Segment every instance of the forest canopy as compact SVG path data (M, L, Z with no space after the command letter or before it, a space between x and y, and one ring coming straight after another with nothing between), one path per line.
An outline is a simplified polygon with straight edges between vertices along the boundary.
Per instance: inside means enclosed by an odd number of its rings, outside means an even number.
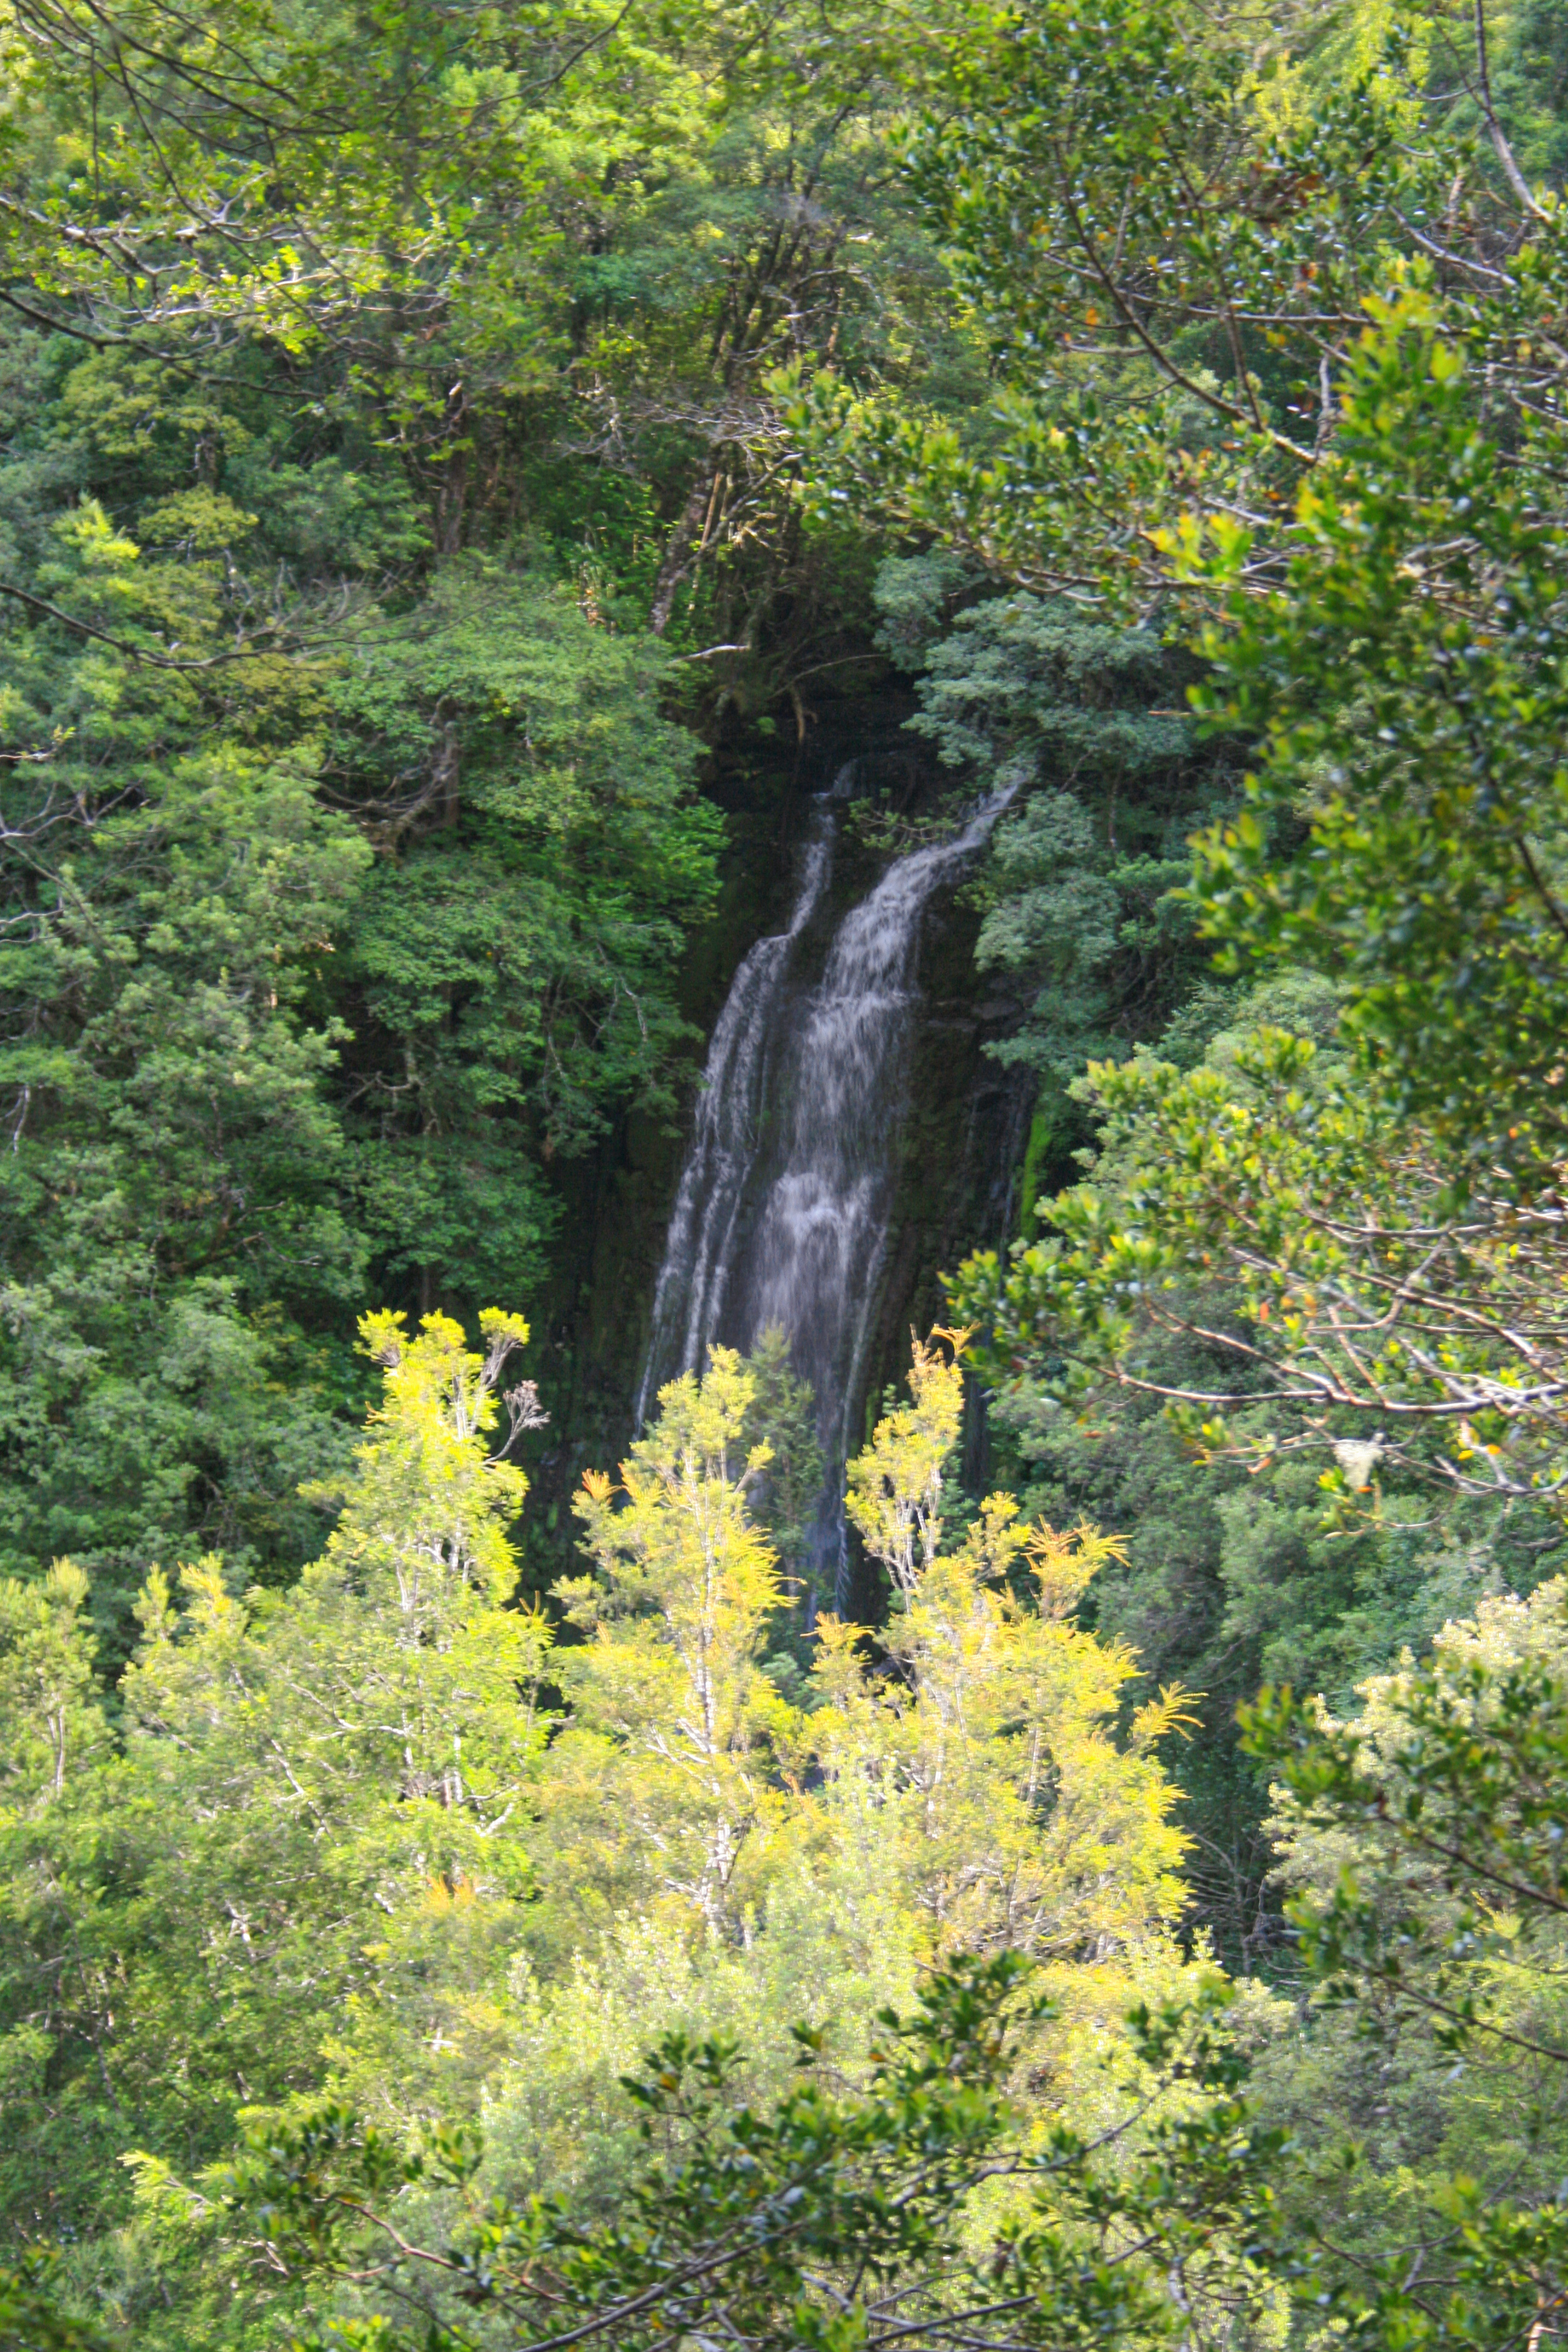
M1568 1610L1568 1055L1567 24L1554 0L1422 12L1295 2L1270 18L1176 0L586 5L10 0L0 28L0 2347L225 2351L618 2346L1536 2348L1563 2328ZM653 1260L735 987L776 928L814 792L846 845L839 897L952 848L939 1020L971 1040L1012 1122L980 1189L900 1096L888 1118L947 1305L843 1400L815 1395L774 1318L652 1391ZM760 1094L736 1129L752 1153L792 1108ZM880 1297L897 1254L883 1244L843 1277Z

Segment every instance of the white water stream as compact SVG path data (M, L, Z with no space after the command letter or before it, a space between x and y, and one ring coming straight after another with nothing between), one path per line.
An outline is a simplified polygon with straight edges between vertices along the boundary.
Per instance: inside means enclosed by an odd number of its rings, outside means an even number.
M835 814L825 801L816 807L802 853L800 883L786 930L757 941L739 966L710 1041L697 1106L694 1130L672 1214L655 1297L652 1339L636 1405L638 1426L643 1424L658 1385L702 1364L718 1328L732 1269L732 1244L746 1183L758 1157L765 1074L781 1041L774 1035L794 950L830 878Z
M953 840L905 855L841 921L817 986L806 991L799 969L807 931L829 886L837 814L831 795L816 803L802 849L796 894L786 930L756 943L739 967L710 1045L690 1148L682 1174L656 1292L652 1339L637 1403L639 1424L663 1381L702 1366L715 1339L747 1349L770 1325L785 1328L797 1372L813 1385L827 1474L814 1540L816 1596L842 1601L845 1566L842 1474L861 1390L896 1181L900 1126L907 1103L921 916L930 898L984 839L1005 803L994 800Z

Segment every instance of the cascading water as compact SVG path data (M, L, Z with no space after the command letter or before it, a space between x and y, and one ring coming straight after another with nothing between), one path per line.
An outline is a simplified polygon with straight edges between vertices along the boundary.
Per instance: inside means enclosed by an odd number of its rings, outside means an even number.
M637 1418L641 1426L658 1383L700 1366L717 1330L731 1268L731 1245L747 1181L758 1156L764 1086L793 949L817 906L831 874L834 818L829 803L817 803L803 851L801 878L786 930L757 941L739 966L712 1036L703 1073L693 1137L682 1173L656 1292L651 1344L637 1397Z
M714 1339L749 1349L762 1330L778 1324L789 1334L795 1368L815 1390L826 1478L813 1538L815 1592L843 1601L845 1567L842 1475L852 1413L861 1388L897 1175L897 1138L906 1100L916 1001L913 985L923 908L989 832L1005 801L989 803L953 840L902 856L837 929L819 985L802 1000L795 961L830 877L835 816L831 798L816 803L788 929L756 945L739 968L710 1044L693 1139L682 1176L656 1293L652 1343L638 1397L639 1422L662 1381L701 1366Z

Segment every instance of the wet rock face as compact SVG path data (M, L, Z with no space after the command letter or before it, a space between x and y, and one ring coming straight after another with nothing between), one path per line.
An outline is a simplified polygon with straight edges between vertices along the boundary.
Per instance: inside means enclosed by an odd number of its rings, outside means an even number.
M585 1465L616 1463L658 1384L701 1355L711 1339L745 1346L772 1319L798 1331L797 1361L823 1400L825 1450L841 1463L908 1364L910 1331L944 1319L939 1272L1010 1231L1029 1107L1028 1080L989 1059L984 1047L1013 1025L1018 1009L973 971L974 914L957 902L969 857L937 851L889 862L846 838L825 790L848 768L842 730L804 772L763 770L730 782L731 850L721 909L688 960L687 1011L708 1041L710 1087L689 1082L677 1122L631 1117L590 1162L563 1171L564 1212L550 1299L534 1303L538 1338L530 1365L553 1418L528 1465L535 1486L524 1539L531 1581L541 1588L571 1564L570 1495ZM875 1599L843 1538L835 1477L820 1526L822 1597L865 1614ZM864 715L856 767L901 763L911 801L936 782L910 738Z

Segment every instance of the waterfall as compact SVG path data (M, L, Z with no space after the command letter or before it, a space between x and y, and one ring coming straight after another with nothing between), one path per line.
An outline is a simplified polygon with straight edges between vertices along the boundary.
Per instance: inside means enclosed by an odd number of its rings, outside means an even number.
M793 950L823 895L831 872L834 818L826 801L816 803L803 851L799 884L786 930L757 941L739 966L712 1036L702 1076L694 1130L673 1211L655 1297L652 1339L637 1400L637 1422L642 1426L658 1385L680 1372L699 1369L718 1329L731 1267L731 1244L745 1187L758 1153L764 1080Z
M952 840L903 856L838 926L820 982L803 998L797 965L804 937L829 882L836 818L830 795L816 803L788 929L756 944L740 966L711 1040L690 1150L681 1177L656 1294L652 1341L637 1400L640 1423L658 1385L679 1371L700 1370L714 1339L748 1349L770 1324L788 1332L795 1368L815 1390L826 1476L813 1541L816 1590L842 1601L845 1564L842 1486L852 1418L862 1388L897 1178L899 1137L909 1082L921 918L931 897L984 838L1005 803L994 799Z

